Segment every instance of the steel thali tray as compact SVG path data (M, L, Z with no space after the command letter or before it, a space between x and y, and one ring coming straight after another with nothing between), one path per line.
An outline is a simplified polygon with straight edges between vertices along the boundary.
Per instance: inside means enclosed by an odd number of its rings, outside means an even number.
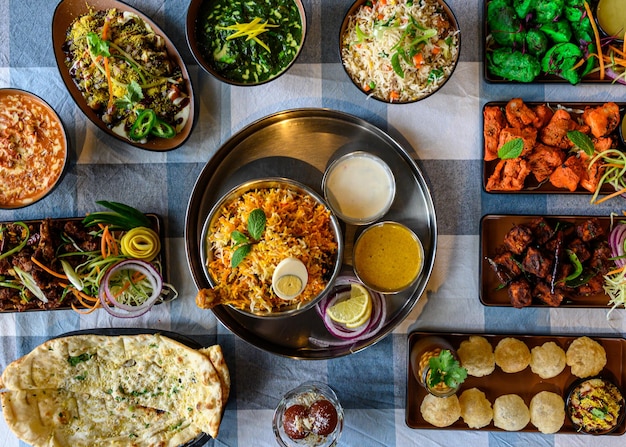
M328 333L315 309L284 319L266 319L250 317L228 306L218 306L212 310L220 322L239 337L259 348L283 356L304 359L324 359L333 358L359 351L377 342L394 329L410 312L424 291L434 264L437 236L435 210L427 183L415 161L403 147L377 127L360 118L341 112L324 109L294 109L267 116L249 125L230 138L205 165L194 186L187 209L185 228L185 245L188 262L197 288L210 288L201 260L202 228L210 210L223 194L239 184L249 180L268 177L284 177L296 180L312 188L322 196L321 183L324 170L331 161L349 152L360 150L368 151L382 158L394 172L397 184L394 203L384 219L399 221L410 227L420 238L424 246L424 269L416 284L405 292L387 296L387 320L380 332L369 338L350 345L335 346L337 340ZM350 258L352 244L360 228L343 226L345 242L344 270L351 271Z

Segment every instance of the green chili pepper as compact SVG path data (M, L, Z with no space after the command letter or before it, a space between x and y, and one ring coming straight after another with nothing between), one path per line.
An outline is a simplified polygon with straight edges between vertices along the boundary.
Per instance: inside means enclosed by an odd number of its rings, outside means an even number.
M152 109L145 109L140 113L132 127L129 133L129 137L134 140L140 140L146 137L154 125L157 119L156 114Z
M580 276L583 271L583 267L575 252L571 250L567 250L568 255L570 260L576 269L571 274L566 277L566 281L570 281Z
M171 138L176 135L176 131L174 127L167 123L157 118L155 122L150 131L151 134L157 137L162 138Z

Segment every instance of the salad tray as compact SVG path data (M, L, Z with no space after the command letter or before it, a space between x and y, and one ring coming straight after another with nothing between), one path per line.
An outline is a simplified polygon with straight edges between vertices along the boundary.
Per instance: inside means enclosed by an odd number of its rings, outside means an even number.
M168 282L167 269L167 263L165 257L165 245L163 225L161 217L155 214L147 213L146 216L151 223L151 227L159 236L161 247L160 251L151 263L159 265L159 270L163 278L164 282ZM27 312L32 312L54 310L72 310L71 305L67 305L61 304L60 306L49 309L34 308L21 311L14 308L9 309L5 309L4 306L0 306L0 313ZM0 222L0 230L4 225L18 222L22 222L27 225L32 225L37 229L44 219L33 219L27 220L8 222ZM84 217L76 217L72 218L51 218L50 221L56 224L64 224L67 222L81 223ZM155 304L159 304L158 300Z

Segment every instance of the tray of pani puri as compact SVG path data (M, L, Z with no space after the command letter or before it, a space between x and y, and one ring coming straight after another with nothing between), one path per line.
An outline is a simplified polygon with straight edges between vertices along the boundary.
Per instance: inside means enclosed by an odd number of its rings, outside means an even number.
M408 337L406 423L410 428L495 431L514 431L552 433L580 433L568 417L566 405L569 390L585 377L602 378L611 382L623 391L626 384L626 340L622 338L587 336L479 334L426 332L414 331ZM467 377L453 396L444 398L431 396L415 377L411 360L411 352L433 337L448 343L461 365L467 369ZM626 432L625 410L622 402L621 414L611 435L620 435ZM554 399L542 399L548 395Z
M614 269L615 264L607 247L611 224L611 218L607 216L552 216L530 215L486 215L481 218L480 271L479 297L482 305L520 308L530 307L604 308L609 309L610 298L603 290L603 274ZM567 253L570 249L578 253L588 253L576 257L580 263L579 276L566 281L574 275L574 264ZM525 232L528 236L526 248L522 250L523 244L519 241ZM555 265L553 260L558 258L558 272L555 277L551 271ZM532 265L540 266L547 271L534 271ZM526 294L519 291L521 287L527 288Z
M609 156L622 159L621 153L625 151L624 134L626 102L527 102L520 98L513 98L507 102L487 102L483 108L483 187L487 193L544 193L593 194L598 186L601 175L602 158L594 161L590 170L589 163L597 153L610 149ZM583 135L583 139L594 144L585 148L586 144L577 145L581 139L571 135L572 131ZM613 193L614 189L609 184L602 184L599 191L603 194ZM523 149L512 150L511 141L519 139L523 140Z

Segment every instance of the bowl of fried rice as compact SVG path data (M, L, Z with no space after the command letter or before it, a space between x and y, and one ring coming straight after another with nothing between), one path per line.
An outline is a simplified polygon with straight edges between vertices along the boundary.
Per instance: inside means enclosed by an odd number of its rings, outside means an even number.
M287 317L309 310L330 291L342 267L343 245L342 231L339 221L318 193L304 184L288 179L275 177L248 181L233 188L218 200L209 213L202 230L201 249L201 259L205 274L211 288L200 290L196 298L197 307L209 309L219 305L227 305L247 315L257 317ZM276 274L280 268L283 273L282 277L303 286L295 296L285 297L278 293ZM303 270L289 268L294 264L300 266Z
M453 74L459 59L461 42L460 30L455 15L443 0L356 0L348 10L340 28L339 42L340 54L344 69L356 87L370 97L383 102L398 104L412 103L426 98L438 91Z

